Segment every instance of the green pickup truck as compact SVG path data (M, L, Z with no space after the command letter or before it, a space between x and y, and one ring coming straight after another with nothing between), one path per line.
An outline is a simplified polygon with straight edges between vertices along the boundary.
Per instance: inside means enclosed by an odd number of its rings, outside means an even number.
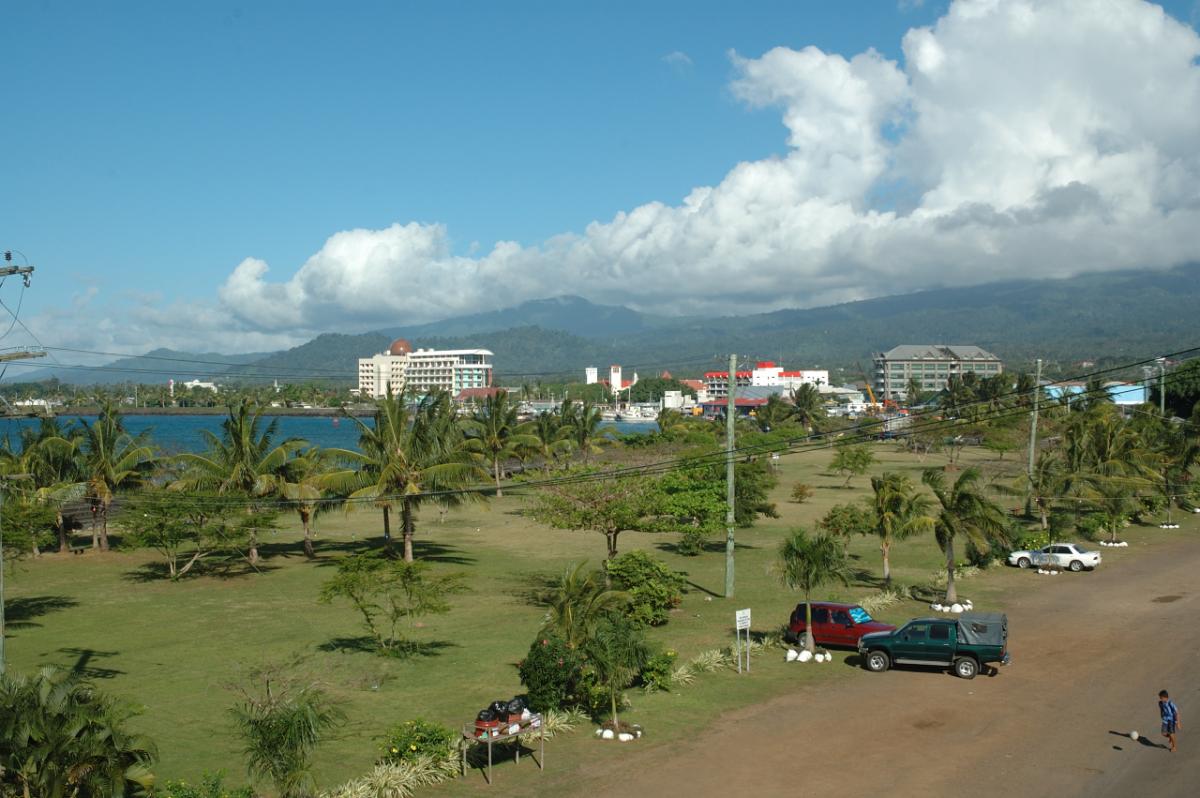
M928 618L914 619L894 631L870 633L862 636L858 644L858 650L867 669L873 672L883 672L894 664L929 666L952 669L960 678L971 679L991 663L1008 664L1006 615L998 613L966 613L956 618Z

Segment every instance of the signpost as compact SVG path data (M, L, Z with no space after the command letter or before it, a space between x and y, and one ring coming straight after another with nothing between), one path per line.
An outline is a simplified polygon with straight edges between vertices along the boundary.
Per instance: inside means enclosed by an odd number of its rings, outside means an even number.
M747 608L735 611L735 633L736 637L735 650L737 660L738 674L742 673L742 653L745 652L745 672L750 672L750 640L751 610ZM745 630L745 647L742 646L742 634Z

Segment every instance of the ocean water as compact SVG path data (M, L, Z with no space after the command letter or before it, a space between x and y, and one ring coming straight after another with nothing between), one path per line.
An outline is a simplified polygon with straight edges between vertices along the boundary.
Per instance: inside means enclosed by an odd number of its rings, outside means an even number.
M133 434L148 431L154 444L166 455L202 451L207 448L202 432L206 430L219 436L221 423L226 417L221 415L131 415L122 416L126 429ZM276 416L264 418L264 427L273 420L277 421L277 442L296 437L323 448L358 449L359 427L347 418L308 416ZM0 436L4 436L15 446L19 440L21 427L37 427L37 419L19 418L8 418L0 422ZM656 424L618 422L612 425L621 433L646 433L658 430ZM95 418L64 415L58 418L64 425L81 418L91 423ZM369 419L363 419L369 425L373 422Z

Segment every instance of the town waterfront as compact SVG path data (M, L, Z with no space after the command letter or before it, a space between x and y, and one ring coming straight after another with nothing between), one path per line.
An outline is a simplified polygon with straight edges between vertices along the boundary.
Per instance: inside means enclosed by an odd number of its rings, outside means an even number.
M155 415L130 414L121 416L126 429L132 434L148 431L155 445L166 455L201 451L207 449L202 431L206 430L220 436L222 422L227 416L223 414L185 415ZM263 428L274 420L278 420L277 441L297 437L323 448L340 448L356 450L359 432L356 424L350 419L334 416L301 416L282 415L262 418ZM23 427L36 427L40 422L35 418L7 418L0 434L16 445ZM644 433L658 430L656 423L617 422L610 425L620 433ZM67 425L79 420L94 421L96 416L64 415L58 417L60 423ZM371 418L365 418L364 423L371 424Z

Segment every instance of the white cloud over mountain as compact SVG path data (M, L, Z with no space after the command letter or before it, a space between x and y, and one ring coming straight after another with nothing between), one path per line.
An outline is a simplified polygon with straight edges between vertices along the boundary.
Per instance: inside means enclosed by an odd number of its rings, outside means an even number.
M338 232L292 276L274 282L265 262L248 257L220 287L218 308L191 311L197 325L231 319L259 344L336 327L414 323L565 292L665 313L814 305L931 287L1132 267L1164 267L1200 257L1200 35L1141 0L957 0L933 27L908 31L900 64L869 50L849 58L813 48L776 48L754 59L733 53L733 94L748 105L780 110L789 148L781 157L737 164L717 185L697 187L676 204L652 202L528 248L502 241L481 256L455 256L443 226L413 223Z

